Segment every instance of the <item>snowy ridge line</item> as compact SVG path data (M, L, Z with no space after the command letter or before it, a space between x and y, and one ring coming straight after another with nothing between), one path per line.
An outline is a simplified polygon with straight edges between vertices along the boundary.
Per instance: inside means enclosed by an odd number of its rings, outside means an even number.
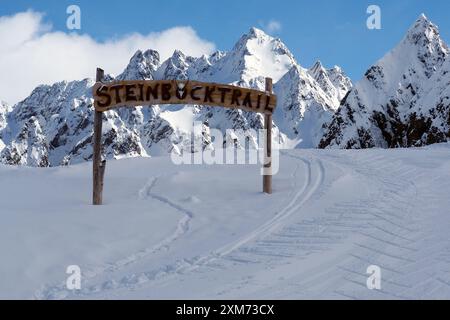
M106 75L104 81L125 80L193 80L227 84L265 91L265 77L272 77L274 84L274 91L279 101L274 117L273 136L280 136L280 143L286 148L293 149L299 144L303 147L315 148L324 132L322 127L338 107L341 99L352 86L351 81L339 67L321 70L313 75L299 64L287 47L280 39L272 37L253 27L240 38L229 52L217 52L197 58L188 56L177 50L166 61L161 61L159 53L153 50L137 51L130 60L124 71L119 76ZM92 94L93 79L70 82L64 81L35 88L30 96L12 107L0 104L0 164L45 167L65 166L92 160L93 99ZM105 155L109 160L133 157L166 156L174 150L191 152L191 144L185 142L191 140L193 122L205 123L205 136L195 134L194 140L211 139L209 129L218 129L225 135L228 128L242 130L251 137L250 148L257 149L259 144L255 132L263 127L263 119L259 114L199 105L158 105L112 110L105 113L104 133ZM241 148L247 144L243 137L238 137L237 145Z
M377 148L421 147L428 145L450 141L450 107L449 88L448 84L450 80L450 51L446 43L442 40L438 27L431 22L425 15L421 15L408 31L403 39L381 59L368 69L363 78L349 91L347 96L342 100L339 108L326 125L324 134L319 144L319 148L335 148L354 149Z

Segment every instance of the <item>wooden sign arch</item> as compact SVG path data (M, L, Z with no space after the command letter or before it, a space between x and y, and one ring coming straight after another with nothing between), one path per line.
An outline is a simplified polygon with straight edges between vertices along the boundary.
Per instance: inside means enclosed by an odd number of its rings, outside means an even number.
M96 77L96 83L93 87L94 108L93 163L93 205L102 205L103 184L106 165L106 160L102 160L101 151L102 113L109 110L120 107L131 107L151 105L176 104L184 104L216 106L254 112L264 113L264 127L266 131L265 142L263 186L263 192L272 194L272 163L271 159L272 149L272 114L276 107L277 97L272 92L272 78L266 78L266 92L224 84L202 82L190 80L153 80L131 81L114 81L106 83L102 82L104 75L104 71L98 67Z

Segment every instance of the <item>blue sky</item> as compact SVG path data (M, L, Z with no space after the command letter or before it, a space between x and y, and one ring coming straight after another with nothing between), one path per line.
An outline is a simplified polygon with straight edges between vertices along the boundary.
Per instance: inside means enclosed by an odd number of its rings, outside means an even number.
M34 1L18 0L10 1L0 0L0 16L11 15L29 9L45 13L44 21L52 24L54 29L66 32L67 6L71 4L78 4L82 11L82 29L79 33L89 35L99 42L114 38L119 38L134 31L144 34L156 31L162 31L175 26L191 26L201 38L214 43L218 49L229 50L242 34L247 32L250 27L255 26L266 30L269 21L278 21L282 28L274 34L281 38L294 54L301 65L308 68L318 58L327 66L341 65L353 80L358 80L369 66L382 56L400 40L422 11L438 26L445 41L450 44L450 20L448 16L450 9L450 0L391 0L387 1L343 0L304 0L290 1L282 0L208 1L204 0L188 1L184 0L156 1L129 0L125 1L86 1L46 0ZM382 30L370 30L366 29L367 7L371 4L380 5L382 12Z

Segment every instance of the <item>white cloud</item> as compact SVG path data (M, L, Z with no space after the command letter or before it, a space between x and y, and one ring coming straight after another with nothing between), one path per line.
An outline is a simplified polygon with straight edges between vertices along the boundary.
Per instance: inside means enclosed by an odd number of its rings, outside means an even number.
M280 32L282 28L282 26L280 22L276 20L273 20L269 21L265 27L265 28L268 33L272 33L272 34Z
M107 73L119 74L126 66L133 53L139 49L154 49L159 51L162 59L168 58L176 48L189 55L196 56L210 53L215 49L215 45L200 38L191 27L174 27L161 32L155 32L145 35L135 33L116 39L100 42L87 35L53 31L50 25L44 23L43 14L32 11L28 11L9 16L0 17L0 98L12 104L26 97L37 86L41 84L49 84L63 80L71 80L94 77L96 67L103 67Z

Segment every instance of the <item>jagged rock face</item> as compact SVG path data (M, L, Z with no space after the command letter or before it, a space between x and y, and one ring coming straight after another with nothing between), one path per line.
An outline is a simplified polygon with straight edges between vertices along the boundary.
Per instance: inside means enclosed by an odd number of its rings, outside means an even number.
M247 34L243 35L235 45L231 51L226 54L218 53L210 60L211 66L202 72L197 74L198 78L214 82L229 83L245 87L256 88L254 89L265 90L265 77L271 77L275 83L291 68L297 64L293 56L280 39L276 39L269 36L260 30L253 28ZM224 110L210 107L206 107L201 110L199 117L200 121L207 122L209 126L219 129L225 133L225 129L257 130L263 128L263 117L257 114L249 112L244 112L240 110ZM278 135L280 133L276 123L275 124L274 134ZM250 139L255 141L257 137L252 132ZM282 134L281 141L285 141L285 135Z
M92 110L90 109L91 101L86 95L93 83L91 80L68 82L57 83L52 86L41 86L35 89L29 97L16 105L8 115L8 125L2 133L6 147L0 154L1 162L9 164L50 165L61 165L64 157L71 157L77 144L88 138L88 133L92 127ZM46 158L46 161L33 160L30 164L30 152L26 158L24 151L33 146L42 153L38 156L35 152L31 158ZM42 144L41 149L36 146Z
M413 101L411 114L413 115L415 122L419 121L421 125L416 129L411 131L409 141L416 141L416 145L424 145L441 142L450 141L450 58L449 56L444 64L430 79L423 90L424 94L417 98Z
M189 74L191 70L191 66L195 63L196 59L192 57L186 56L180 51L176 50L172 56L162 64L161 68L158 71L156 77L157 79L180 80L186 80L190 78Z
M10 108L8 104L6 102L0 101L0 130L7 126L5 125L7 124L6 119L7 113L10 112Z
M336 90L336 97L335 101L338 101L338 106L343 99L346 95L351 89L353 85L352 81L351 80L343 71L339 66L335 66L332 68L327 70L327 74L331 82Z
M35 89L29 97L15 106L8 116L8 126L1 132L6 146L0 154L1 163L40 166L50 166L65 165L89 160L92 156L93 112L91 89L94 81L87 79L82 81L64 82L57 83L51 86L41 86ZM139 135L126 126L115 111L109 111L104 114L105 118L103 134L106 142L106 155L110 157L143 155L139 146Z
M13 142L4 149L2 153L2 158L5 163L16 165L25 165L43 167L47 167L49 164L49 148L48 143L37 118L32 115L24 124Z
M327 127L326 132L319 144L319 148L369 148L374 147L389 148L419 146L437 142L447 141L448 135L448 130L445 124L448 114L443 83L448 83L449 76L443 69L444 62L448 59L449 49L441 39L437 28L423 15L416 21L400 44L367 71L363 80L358 83L343 100L340 107ZM430 92L440 82L439 89Z
M279 99L277 108L274 117L275 121L283 130L292 141L298 140L298 146L308 148L312 148L316 146L323 134L323 130L322 125L331 119L335 109L338 105L336 99L323 89L324 85L329 85L325 89L335 90L328 78L322 78L323 81L319 82L315 80L310 72L298 66L294 66L275 86L275 91Z
M3 141L2 134L3 129L7 126L7 115L11 110L11 109L7 103L2 101L0 101L0 152L2 151L5 146L5 145Z
M258 29L252 28L248 34L243 35L230 52L216 62L213 66L210 75L206 80L219 81L225 83L231 83L246 86L250 86L264 90L264 77L271 77L276 82L297 63L288 48L278 39L271 37Z
M330 99L333 101L332 106L336 110L339 106L341 101L350 89L351 89L352 85L351 81L343 72L340 68L336 66L333 68L328 70L324 68L320 61L318 61L307 71L317 82L328 97Z
M159 54L152 50L136 52L123 72L117 78L107 75L103 81L121 80L190 79L227 83L265 90L265 77L272 77L280 100L277 114L274 118L273 136L286 147L311 146L321 131L323 122L329 119L336 106L336 91L332 98L311 75L296 62L293 56L281 41L254 28L239 40L232 50L226 53L218 51L211 55L197 58L187 56L178 50L168 59L161 63ZM66 165L90 160L92 156L93 112L91 88L95 81L87 79L82 81L64 82L36 88L28 98L11 108L1 105L0 114L0 163L40 166ZM163 155L169 152L194 152L211 147L210 129L219 129L232 144L240 148L259 147L255 130L263 128L263 116L239 110L201 106L156 105L131 108L126 107L104 112L103 135L104 155L108 158ZM329 81L335 89L349 87L348 80L342 72L327 70ZM194 121L202 123L202 131L192 134L192 125ZM242 134L230 135L226 129L242 130Z
M278 39L270 37L257 28L252 28L249 33L245 35L237 42L232 51L220 59L207 70L205 78L210 81L233 83L242 86L265 90L265 77L271 77L275 83L274 89L279 99L274 121L274 135L279 136L283 147L311 147L318 142L316 138L321 136L323 121L329 120L333 111L338 105L338 101L330 99L314 78L310 75L296 62L294 57L287 47ZM258 129L263 127L263 118L257 114L233 110L224 111L207 108L208 112L209 123L223 130L224 127L245 129L249 128Z
M158 52L153 50L148 50L144 52L138 50L131 59L127 67L122 74L117 77L117 80L153 80L153 76L156 71L160 66L160 57Z

